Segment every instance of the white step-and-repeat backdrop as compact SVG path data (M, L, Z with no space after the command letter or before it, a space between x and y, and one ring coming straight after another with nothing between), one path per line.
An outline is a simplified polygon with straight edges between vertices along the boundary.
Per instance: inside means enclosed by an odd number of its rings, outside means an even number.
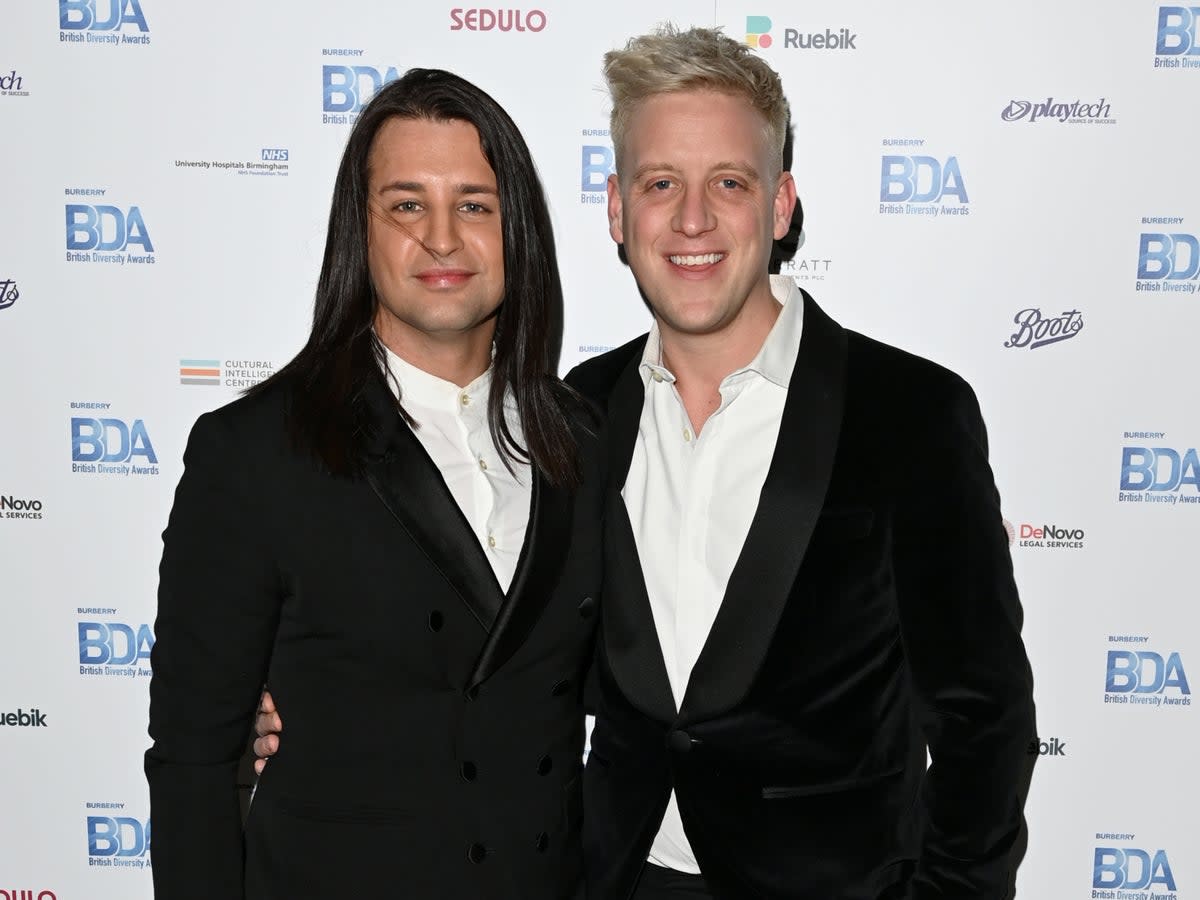
M600 55L660 21L720 26L754 44L781 73L795 114L795 173L807 215L801 249L784 269L845 324L949 365L975 385L984 409L1026 612L1026 638L1035 669L1040 733L1019 896L1036 900L1163 897L1200 900L1200 718L1188 675L1200 678L1200 614L1195 603L1200 530L1200 405L1195 373L1200 321L1200 9L1145 0L1022 0L993 4L738 0L537 0L538 6L459 8L449 3L11 0L0 29L0 635L0 900L131 900L150 897L148 799L141 769L160 540L189 427L201 412L223 404L288 361L306 335L335 168L355 112L379 85L412 66L447 67L484 86L512 113L530 141L555 213L568 304L563 369L645 330L648 316L606 233L603 185L612 163ZM222 527L251 536L261 523L234 514Z

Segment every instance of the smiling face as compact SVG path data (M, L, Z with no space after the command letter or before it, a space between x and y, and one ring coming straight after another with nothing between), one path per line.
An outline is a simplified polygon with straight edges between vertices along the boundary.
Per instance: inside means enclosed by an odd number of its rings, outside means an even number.
M378 300L375 329L380 339L402 357L410 358L404 349L432 341L452 342L467 339L490 346L497 311L504 294L503 242L496 176L482 152L477 128L465 121L392 118L380 127L368 156L368 267Z
M773 241L786 235L796 195L791 173L780 173L762 115L741 96L705 90L659 94L641 102L628 119L622 151L622 171L608 180L608 205L611 237L624 245L631 269L667 340L673 335L715 334L736 327L739 319L773 305L767 268Z

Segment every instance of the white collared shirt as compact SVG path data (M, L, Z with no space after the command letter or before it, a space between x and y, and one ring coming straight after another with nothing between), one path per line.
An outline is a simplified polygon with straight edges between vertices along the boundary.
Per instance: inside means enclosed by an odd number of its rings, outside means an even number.
M753 362L727 376L720 384L721 403L696 435L675 385L675 377L661 365L661 341L656 323L651 329L640 368L646 392L630 469L622 493L630 518L660 645L677 709L682 703L689 679L721 605L732 570L745 542L775 447L790 378L798 356L803 319L803 300L792 278L772 276L770 289L783 308ZM674 790L648 857L651 863L691 874L700 871L683 829Z
M491 368L463 388L418 369L385 347L388 368L399 386L402 405L417 424L413 431L438 469L451 494L479 542L503 591L508 592L523 545L530 512L532 485L530 466L525 462L513 462L514 474L507 469L490 434L487 409L491 380ZM514 399L506 397L505 418L515 439L523 445L524 439ZM394 392L397 385L389 378L389 384Z

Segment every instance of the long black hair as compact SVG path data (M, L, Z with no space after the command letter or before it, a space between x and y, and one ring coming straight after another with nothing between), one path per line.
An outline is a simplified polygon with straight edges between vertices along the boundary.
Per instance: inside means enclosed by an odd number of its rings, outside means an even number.
M463 78L443 70L413 69L382 88L361 112L349 136L335 182L322 267L316 290L312 332L297 356L269 381L251 390L253 394L284 378L293 385L290 420L293 439L313 452L335 474L353 474L359 469L370 420L365 411L365 389L386 370L384 349L372 329L378 304L368 267L368 157L381 125L394 118L468 122L477 129L483 154L496 175L502 221L504 294L496 319L488 413L492 438L507 463L526 459L554 484L571 486L578 482L577 442L569 427L564 402L575 394L556 377L563 327L563 299L549 211L531 154L514 121L492 97ZM506 394L514 396L526 444L523 448L511 432L503 412ZM398 400L397 413L412 421Z

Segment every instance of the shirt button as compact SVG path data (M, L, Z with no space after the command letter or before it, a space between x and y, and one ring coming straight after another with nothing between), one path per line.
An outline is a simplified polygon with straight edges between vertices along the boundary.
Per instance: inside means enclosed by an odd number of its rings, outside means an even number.
M435 633L440 631L444 624L444 615L439 611L435 610L430 613L428 619L428 627Z
M537 767L537 773L542 776L548 775L552 771L553 765L552 759L548 756L544 755L538 760Z
M464 761L461 765L460 772L463 779L468 782L474 782L477 776L477 767L472 761Z
M462 406L465 407L469 406L471 402L471 396L465 392L461 392L459 396L459 401Z
M692 441L692 434L690 430L686 428L683 431L683 437L686 443Z
M497 544L495 537L491 534L489 534L487 540L489 548L495 548Z
M654 381L660 383L664 381L664 377L661 373L657 371L652 371L652 377Z
M478 843L472 843L468 848L467 855L470 862L477 864L484 862L487 852L486 847Z
M480 469L486 472L488 469L488 465L486 461L481 457L478 461Z
M535 847L538 853L544 853L548 847L549 843L549 835L545 832L540 832L535 839Z
M595 600L590 596L585 596L578 606L578 611L580 616L585 619L590 619L594 613L596 604Z

